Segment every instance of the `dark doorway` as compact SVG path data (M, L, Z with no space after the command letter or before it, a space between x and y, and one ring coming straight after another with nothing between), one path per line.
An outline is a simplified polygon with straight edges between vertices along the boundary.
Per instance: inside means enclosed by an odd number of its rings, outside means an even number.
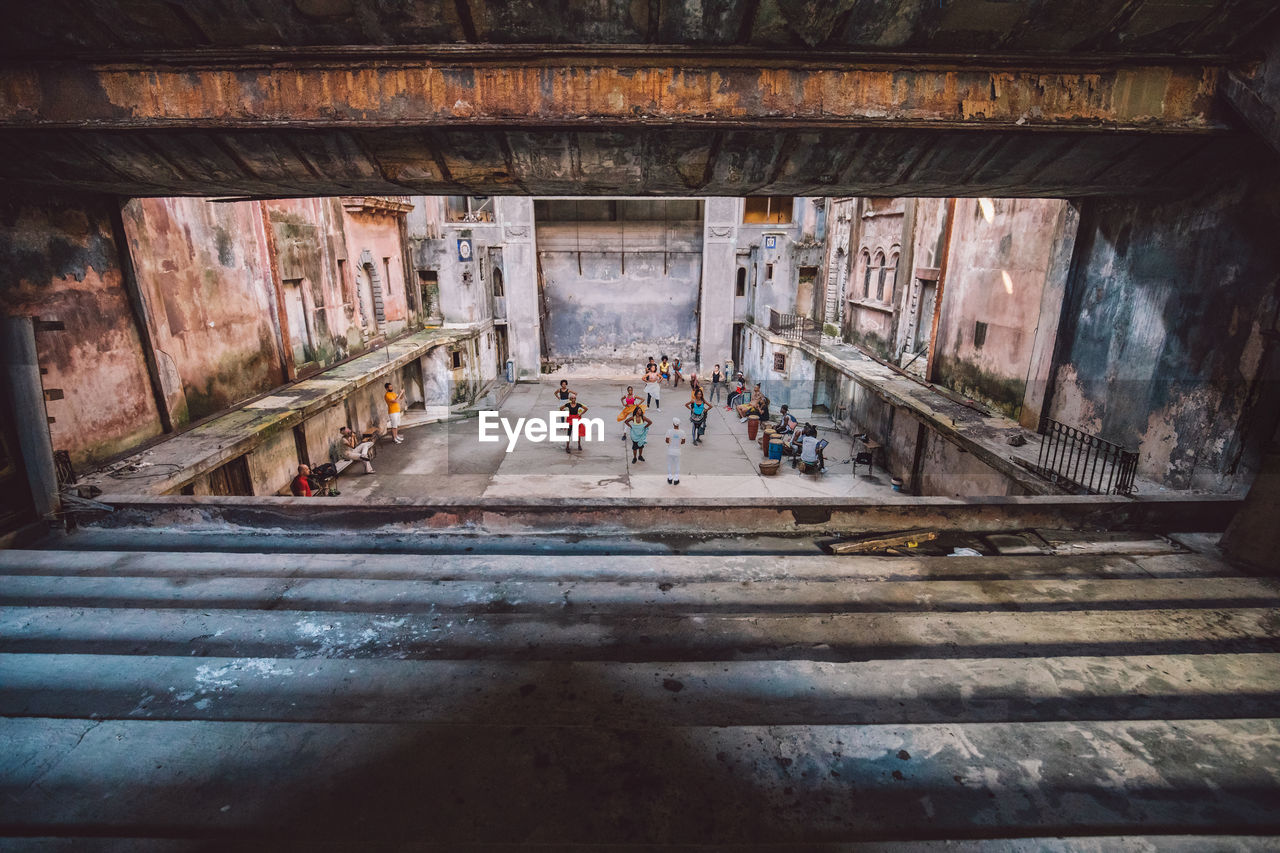
M731 352L735 365L735 370L741 370L742 362L742 346L744 323L733 323Z
M211 471L208 475L209 494L216 496L253 496L253 491L246 456L240 456Z
M438 272L434 270L417 270L419 285L419 295L424 325L440 325L443 321L440 302Z

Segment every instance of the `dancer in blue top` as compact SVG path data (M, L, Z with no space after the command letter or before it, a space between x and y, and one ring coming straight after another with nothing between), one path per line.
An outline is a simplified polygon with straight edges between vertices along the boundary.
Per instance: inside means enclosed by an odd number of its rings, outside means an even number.
M700 445L701 436L705 434L709 406L706 401L702 389L698 388L695 392L694 399L685 404L690 409L693 438L692 445Z

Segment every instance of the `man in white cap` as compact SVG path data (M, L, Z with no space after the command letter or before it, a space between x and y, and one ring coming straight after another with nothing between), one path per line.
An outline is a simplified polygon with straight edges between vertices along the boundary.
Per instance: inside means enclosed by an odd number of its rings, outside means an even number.
M685 444L685 439L680 429L680 418L673 418L673 427L666 433L668 478L668 483L674 485L679 484L680 476L680 461L681 445Z

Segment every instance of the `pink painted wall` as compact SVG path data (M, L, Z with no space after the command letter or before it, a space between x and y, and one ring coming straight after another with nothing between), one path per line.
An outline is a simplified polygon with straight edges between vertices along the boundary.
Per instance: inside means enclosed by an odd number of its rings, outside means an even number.
M361 261L367 251L381 282L385 319L385 333L391 337L406 329L410 321L404 267L405 257L398 216L392 213L374 210L354 210L348 203L343 210L343 228L346 236L348 271L359 290L368 271L361 269Z
M124 208L125 227L140 286L145 298L162 379L175 426L197 420L276 387L285 381L277 339L274 296L263 223L257 202L217 203L195 198L151 198L130 200Z

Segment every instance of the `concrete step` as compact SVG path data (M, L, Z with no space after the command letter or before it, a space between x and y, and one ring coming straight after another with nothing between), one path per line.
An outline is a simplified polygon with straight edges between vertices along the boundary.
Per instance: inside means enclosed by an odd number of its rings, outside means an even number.
M1280 580L1244 578L989 580L937 580L907 581L854 579L816 583L806 580L721 582L507 581L370 580L315 578L135 577L126 576L0 576L0 606L22 607L259 609L319 612L444 613L610 614L615 615L828 612L838 613L1111 610L1280 607Z
M300 846L322 842L473 844L797 844L816 842L974 838L1126 834L1280 833L1280 719L836 726L692 726L645 730L599 726L545 726L100 720L1 718L0 833L41 837L82 834L207 839L225 846L244 839Z
M730 556L545 555L537 554L472 556L464 555L235 553L215 552L79 551L0 551L0 576L37 575L167 577L306 577L399 580L424 579L456 580L699 581L758 581L774 579L832 580L857 578L887 580L978 580L1099 577L1139 579L1189 577L1237 577L1241 573L1220 560L1201 554L1141 556L1113 555L961 557L782 556L741 553Z
M621 727L635 729L698 726L823 725L1241 718L1280 715L1280 654L1230 654L832 662L805 661L659 662L434 661L265 658L203 658L86 654L82 655L0 654L0 716L117 719L469 724L479 719L493 725Z
M416 659L587 660L869 660L879 658L1021 657L1280 652L1280 621L1274 608L1234 608L1009 612L741 614L658 612L646 614L591 613L585 606L567 606L554 613L493 612L476 615L454 612L381 613L185 608L147 609L35 606L0 608L0 653L97 653L233 657L312 657Z

